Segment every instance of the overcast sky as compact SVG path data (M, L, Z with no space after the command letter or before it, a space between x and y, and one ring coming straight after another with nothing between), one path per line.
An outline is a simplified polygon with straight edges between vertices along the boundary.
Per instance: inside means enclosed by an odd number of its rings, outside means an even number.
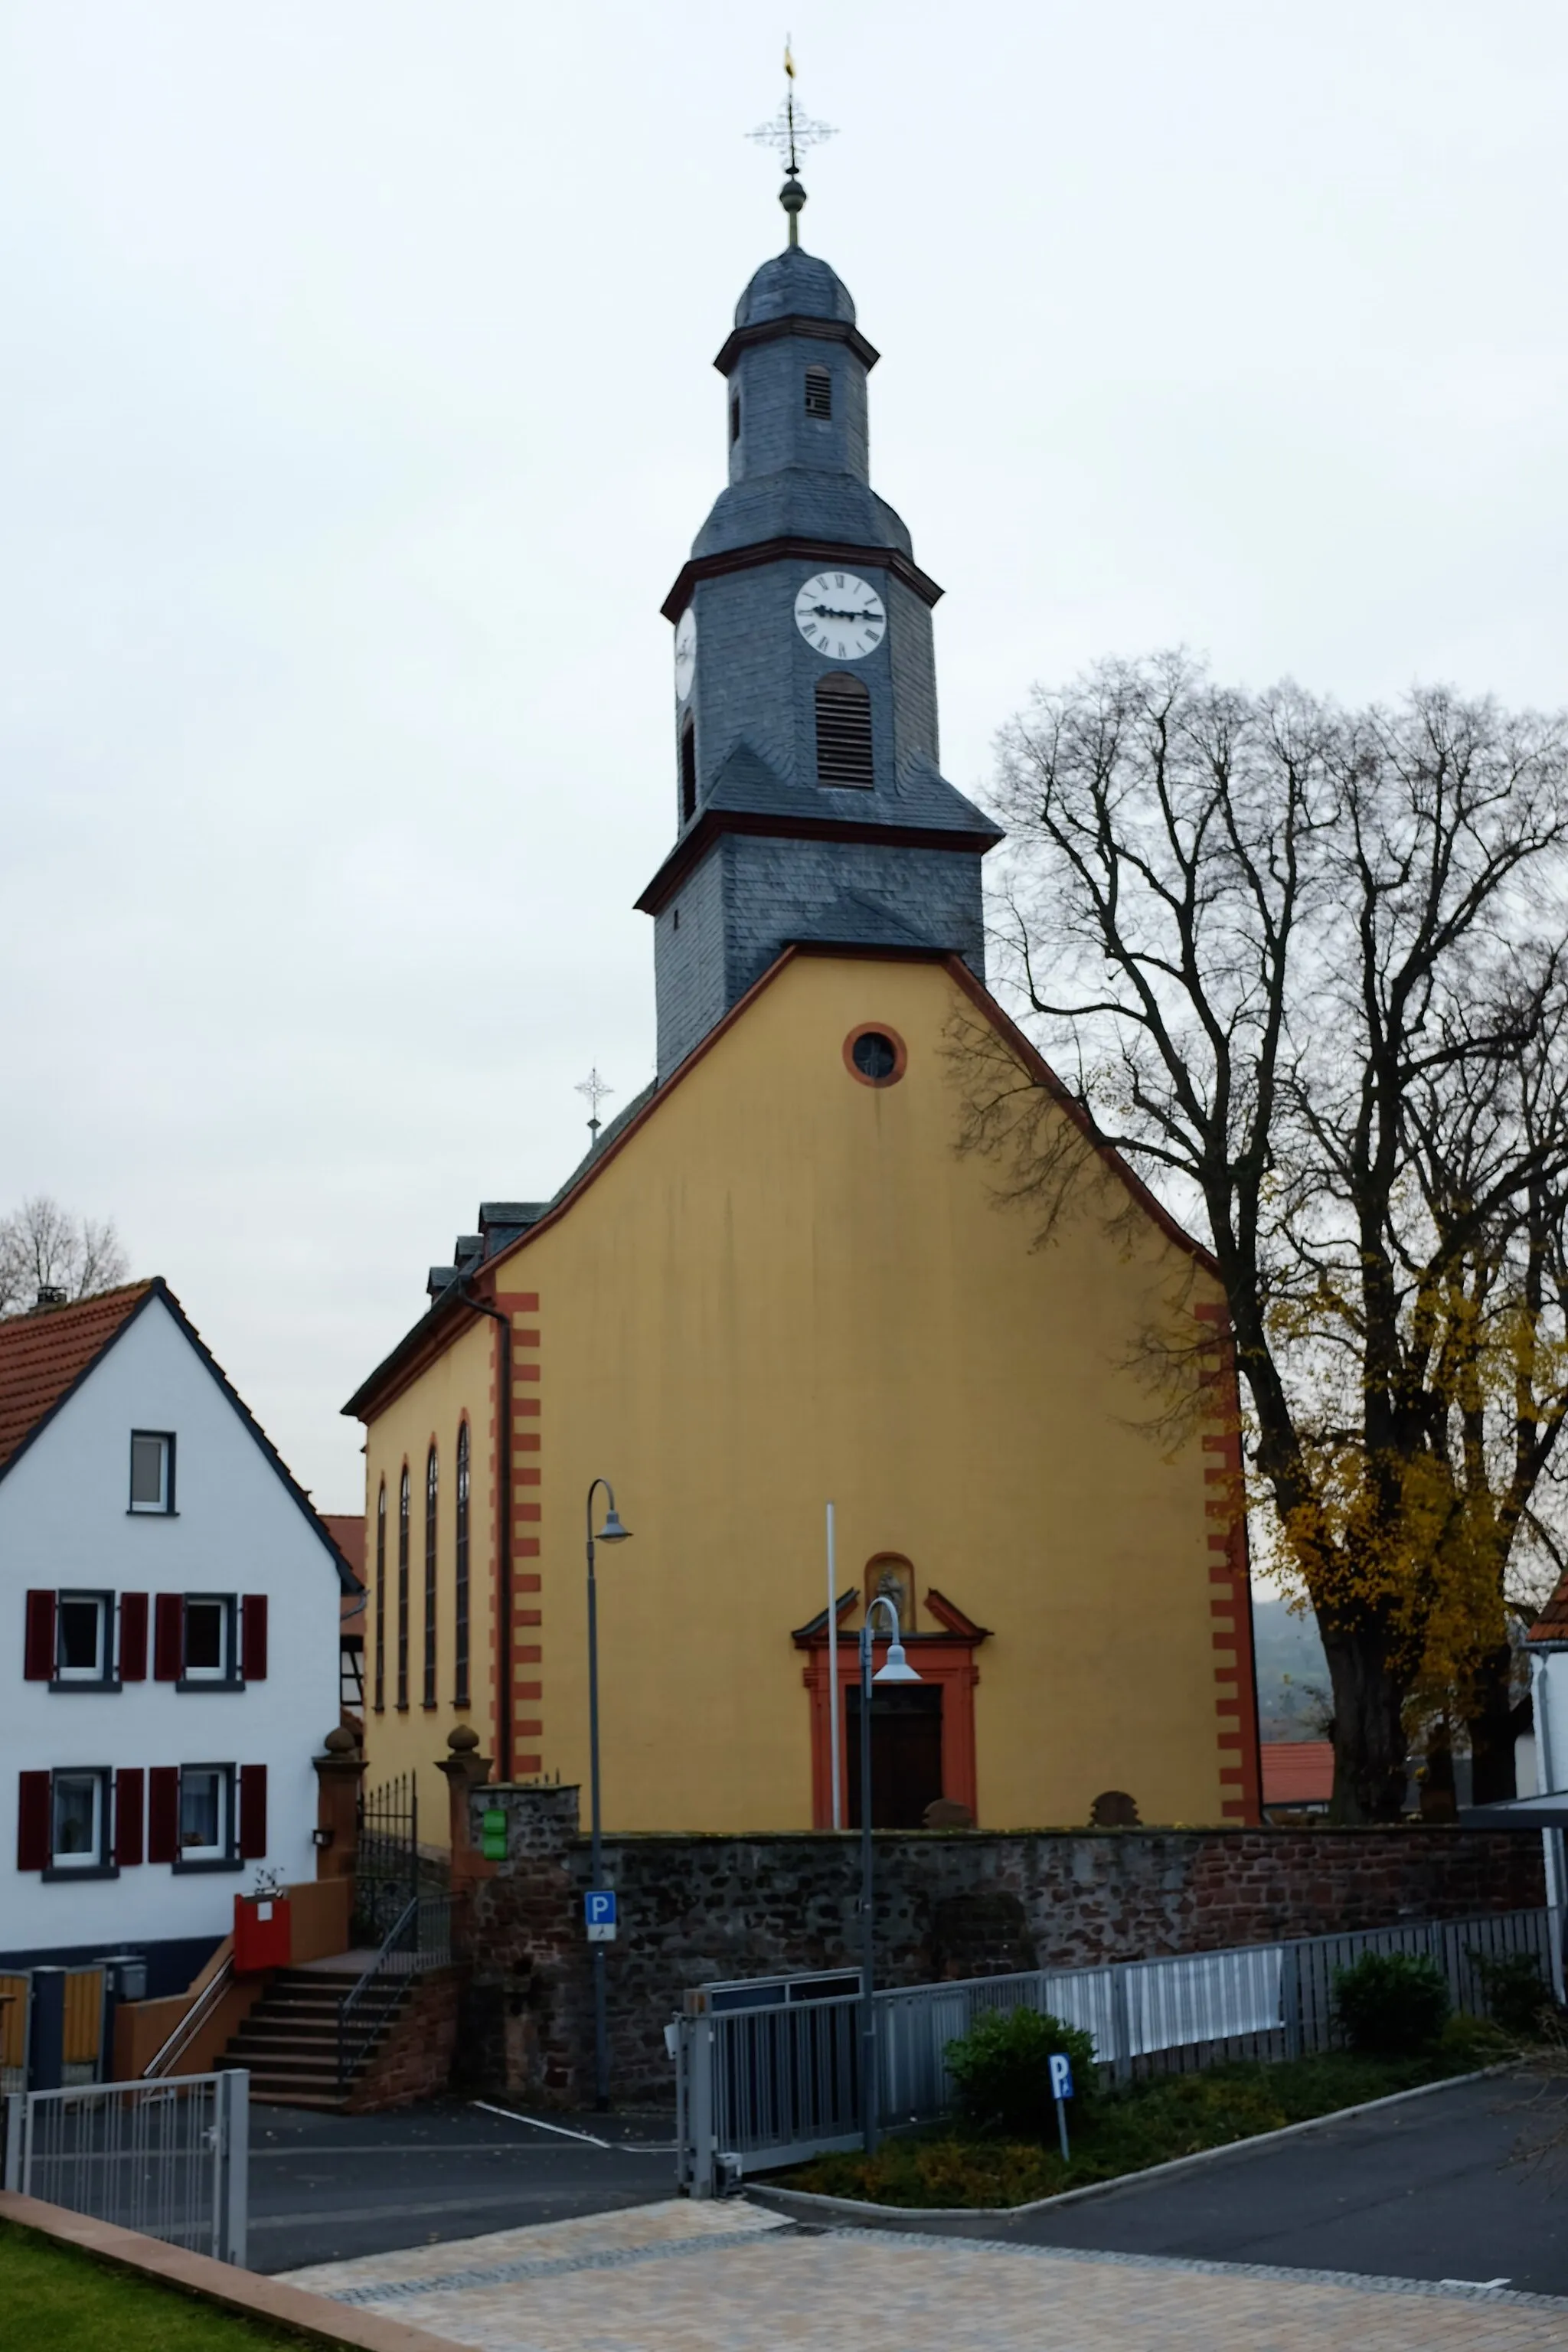
M784 21L735 0L542 8L521 0L0 0L0 1210L35 1191L119 1223L137 1273L163 1272L318 1502L360 1507L359 1430L337 1408L425 1306L424 1277L485 1198L550 1193L585 1141L575 1083L596 1063L626 1102L652 1069L651 926L631 906L672 837L670 633L658 608L724 477L723 385L710 366L746 277L783 239L774 163L742 136L777 105ZM873 377L873 475L947 593L937 615L945 772L984 793L994 731L1028 693L1100 656L1188 643L1238 684L1291 675L1346 699L1394 695L1417 677L1546 705L1564 698L1568 471L1564 288L1568 13L1557 0L1318 0L1318 5L788 0L805 104L841 131L810 163L803 240L839 269L884 360Z

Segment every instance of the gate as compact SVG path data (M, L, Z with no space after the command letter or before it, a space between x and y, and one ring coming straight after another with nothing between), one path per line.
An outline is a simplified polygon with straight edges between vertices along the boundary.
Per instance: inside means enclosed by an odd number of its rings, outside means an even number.
M248 2074L242 2069L164 2082L100 2084L47 2092L14 2093L6 2097L5 2188L242 2266L246 2258L248 2139Z
M413 1773L400 1775L374 1790L361 1790L357 1811L357 1838L353 1932L357 1943L374 1948L380 1946L419 1890L420 1868L417 1838L417 1795L416 1777Z

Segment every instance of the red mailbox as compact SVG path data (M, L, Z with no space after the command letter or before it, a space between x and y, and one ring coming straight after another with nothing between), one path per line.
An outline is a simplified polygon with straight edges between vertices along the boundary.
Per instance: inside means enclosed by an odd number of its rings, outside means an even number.
M236 1895L234 1905L234 1964L236 1975L252 1974L289 1966L291 1955L291 1905L286 1896Z

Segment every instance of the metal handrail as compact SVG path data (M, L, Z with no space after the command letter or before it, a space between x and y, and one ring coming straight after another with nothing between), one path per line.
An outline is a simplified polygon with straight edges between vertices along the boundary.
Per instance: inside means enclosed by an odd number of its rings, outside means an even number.
M233 1979L235 1959L231 1952L195 1999L164 2042L143 2068L143 2080L163 2074L187 2046Z
M353 2011L360 2006L380 1979L408 1972L394 1969L394 1961L401 1956L399 1948L411 1924L415 1932L415 1951L416 1957L419 1904L417 1895L406 1904L370 1965L339 2003L338 2068L340 2084L347 2084L374 2034L379 2018L367 2024L362 2020L359 2041L353 2053L353 2065L350 2064L350 2031Z

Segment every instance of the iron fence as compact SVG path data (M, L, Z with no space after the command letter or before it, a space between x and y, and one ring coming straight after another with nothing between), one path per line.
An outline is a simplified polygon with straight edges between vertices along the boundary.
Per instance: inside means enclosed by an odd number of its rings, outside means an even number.
M1486 2006L1475 1958L1531 1953L1550 1982L1558 1915L1542 1908L1447 1922L1418 1923L1191 1955L1068 1970L1041 1970L881 1991L875 1995L878 2111L883 2129L935 2120L952 2103L944 2051L986 2011L1028 2006L1089 2032L1098 2062L1117 2081L1243 2058L1276 2060L1334 2047L1340 2038L1332 1998L1335 1974L1369 1952L1425 1954L1443 1969L1456 2009L1479 2015ZM670 2029L678 2072L678 2175L690 2194L710 2195L722 2158L737 2159L742 2168L773 2168L859 2142L859 1998L820 1979L767 1980L765 2003L747 2002L745 1985L707 1987L688 1997L689 2012Z
M165 2082L97 2084L6 2096L5 2188L237 2264L245 2263L247 2210L248 2074L233 2070Z

